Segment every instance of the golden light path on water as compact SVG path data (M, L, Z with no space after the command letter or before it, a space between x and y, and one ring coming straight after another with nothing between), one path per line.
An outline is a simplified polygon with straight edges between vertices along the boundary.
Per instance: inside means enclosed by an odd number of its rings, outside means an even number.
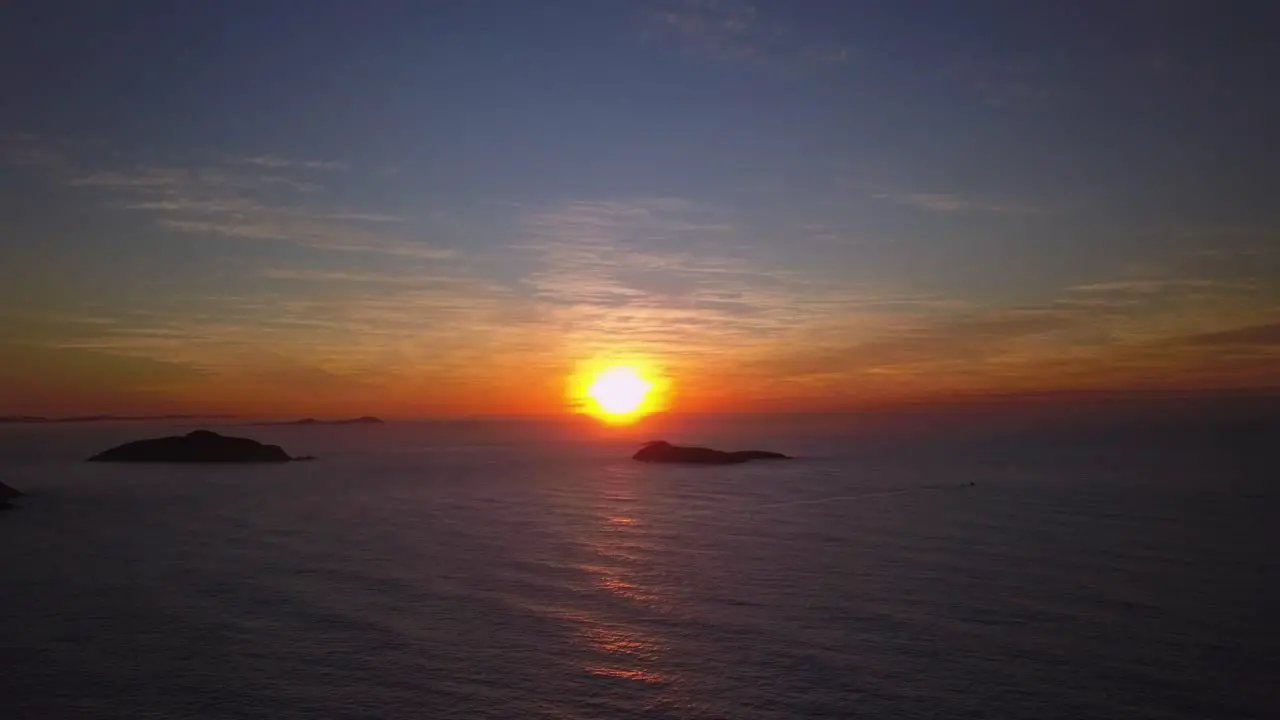
M598 509L590 538L583 538L595 553L596 559L582 567L592 578L595 589L628 603L651 607L660 606L664 601L656 589L647 587L631 570L635 564L645 562L644 545L647 541L645 529L628 511L637 499L635 490L626 478L611 474L607 486L601 488L603 505ZM581 625L580 632L585 643L596 651L603 662L588 662L583 670L592 675L610 677L652 684L661 684L664 680L655 664L663 648L657 639L638 631L629 623L609 623L598 620Z
M653 554L660 549L653 545L655 539L638 510L644 506L635 483L640 479L627 470L618 468L604 474L596 491L600 494L591 512L592 520L578 540L595 556L580 567L587 575L594 591L645 614L666 612L670 601L663 588L646 580L645 576L652 573ZM672 681L661 668L663 656L669 650L662 639L641 629L641 623L611 613L579 612L574 617L582 644L592 652L584 659L583 671L592 676L630 681L661 688L664 696L675 690Z

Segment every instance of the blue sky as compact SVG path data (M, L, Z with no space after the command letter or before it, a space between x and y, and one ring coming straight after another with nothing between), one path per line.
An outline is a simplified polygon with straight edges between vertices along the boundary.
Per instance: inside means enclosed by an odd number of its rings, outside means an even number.
M268 406L320 412L365 407L409 414L549 409L573 364L598 356L639 357L669 372L687 407L843 407L870 400L1063 389L1206 388L1273 386L1280 373L1280 213L1271 195L1280 183L1280 95L1272 91L1279 15L1269 3L1149 2L782 2L731 0L490 2L35 3L0 9L0 183L0 411L250 410Z

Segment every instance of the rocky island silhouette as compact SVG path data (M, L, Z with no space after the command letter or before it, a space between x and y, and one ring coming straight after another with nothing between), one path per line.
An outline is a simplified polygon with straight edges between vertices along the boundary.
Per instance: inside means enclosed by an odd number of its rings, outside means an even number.
M183 436L174 436L130 442L91 456L87 461L96 462L123 462L198 463L279 463L315 459L311 457L291 457L280 446L264 444L251 439L226 436L207 430L195 430Z
M363 425L375 425L386 424L380 418L372 416L363 416L356 418L334 419L324 419L308 418L286 421L275 421L251 423L260 426L298 426Z
M22 492L0 481L0 510L8 509L12 507L11 500L24 496Z
M780 453L756 450L736 451L729 452L703 447L674 445L666 441L659 440L647 443L633 455L633 459L643 462L658 463L700 464L714 465L734 464L757 460L769 460L792 459L788 456Z

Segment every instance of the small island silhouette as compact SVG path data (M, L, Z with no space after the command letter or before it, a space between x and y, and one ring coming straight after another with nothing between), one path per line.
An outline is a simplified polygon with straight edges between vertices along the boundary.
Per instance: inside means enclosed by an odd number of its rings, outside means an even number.
M726 452L704 447L673 445L665 441L660 440L647 443L631 457L637 461L656 463L707 464L734 464L757 460L792 459L788 456L780 453L756 450Z
M251 439L226 436L207 430L196 430L184 436L174 436L130 442L105 451L88 458L92 462L127 462L192 463L280 463L298 460L309 460L313 457L290 457L280 446L263 444Z
M11 509L11 500L24 496L22 492L0 481L0 510Z
M323 419L309 418L287 421L274 421L251 423L251 425L262 426L305 426L328 425L370 425L385 424L382 419L372 416L362 416L357 418L327 420Z

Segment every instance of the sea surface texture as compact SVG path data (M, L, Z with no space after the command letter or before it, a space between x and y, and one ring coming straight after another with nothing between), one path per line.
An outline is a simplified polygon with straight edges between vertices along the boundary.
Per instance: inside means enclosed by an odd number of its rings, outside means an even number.
M406 423L364 427L242 427L225 430L321 457L316 462L256 467L100 465L81 458L122 441L192 429L134 424L0 427L0 480L29 493L0 517L0 718L302 718L693 719L788 720L800 718L1280 718L1280 478L1269 437L1250 432L1042 434L976 439L936 428L876 434L819 421L701 419L660 427L669 440L794 453L797 461L714 467L647 466L628 457L655 429L593 429L581 423L492 422Z

